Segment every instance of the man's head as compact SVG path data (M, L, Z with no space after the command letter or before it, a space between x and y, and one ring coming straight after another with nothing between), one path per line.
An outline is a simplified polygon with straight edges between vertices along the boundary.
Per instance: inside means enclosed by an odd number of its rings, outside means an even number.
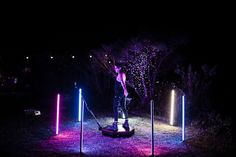
M122 63L117 62L116 64L115 62L114 69L116 73L118 73L124 70L122 70L123 66Z
M122 68L116 65L114 65L114 69L116 73L119 73L121 69Z

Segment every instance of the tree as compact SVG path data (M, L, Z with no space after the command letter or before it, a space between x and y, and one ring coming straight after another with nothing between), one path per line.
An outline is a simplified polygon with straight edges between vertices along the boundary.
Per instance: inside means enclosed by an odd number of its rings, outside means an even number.
M182 87L181 87L185 92L186 95L188 99L187 103L188 109L187 109L192 116L196 116L198 115L193 115L204 111L208 111L212 102L209 101L211 101L209 95L212 83L213 83L215 75L216 75L217 66L216 65L211 67L206 64L202 64L199 69L194 69L191 64L186 67L177 67L175 72L181 76L182 81Z
M113 71L112 66L115 62L123 62L127 71L127 84L134 89L135 92L139 97L143 104L145 104L154 98L155 92L156 92L157 78L159 74L163 61L172 53L173 53L175 48L177 44L168 45L167 43L156 42L149 39L140 39L136 38L131 40L127 42L117 42L113 44L109 45L104 45L99 49L92 51L91 60L91 72L96 73L96 74L92 76L99 76L99 72L100 73L104 72L110 74L111 77L115 75ZM104 86L104 84L100 84L94 83L97 85L93 86L100 90L100 86ZM92 79L96 80L95 78Z

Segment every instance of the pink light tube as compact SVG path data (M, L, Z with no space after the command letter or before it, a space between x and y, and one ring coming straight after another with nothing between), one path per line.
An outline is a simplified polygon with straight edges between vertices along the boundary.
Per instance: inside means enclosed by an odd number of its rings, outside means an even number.
M60 101L60 94L57 94L57 109L56 122L56 135L58 135L59 129L59 115Z
M182 99L182 141L186 140L185 139L185 97L183 94Z

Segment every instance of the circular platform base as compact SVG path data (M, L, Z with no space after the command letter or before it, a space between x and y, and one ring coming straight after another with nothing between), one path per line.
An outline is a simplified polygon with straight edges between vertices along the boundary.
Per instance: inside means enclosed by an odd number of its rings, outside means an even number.
M134 131L134 128L130 127L129 130L125 130L121 124L118 124L118 131L114 131L107 128L110 126L107 126L102 129L102 133L104 136L117 137L131 137L134 133L135 129Z

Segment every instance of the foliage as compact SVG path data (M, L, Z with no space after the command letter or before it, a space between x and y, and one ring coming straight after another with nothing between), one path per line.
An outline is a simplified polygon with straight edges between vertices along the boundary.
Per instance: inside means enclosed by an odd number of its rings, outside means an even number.
M100 73L105 73L106 77L113 77L116 75L113 71L113 65L117 62L122 62L126 70L127 76L127 85L132 88L135 93L139 98L141 100L142 104L146 104L151 99L153 99L156 94L157 90L157 78L162 68L165 68L161 66L163 62L168 56L174 52L175 45L169 45L160 42L156 42L152 40L148 39L140 39L136 38L131 40L127 42L119 42L112 44L108 46L104 45L99 49L92 51L91 60L91 67L90 71L94 77L93 78L95 82L93 82L94 86L98 89L106 87L105 84L101 84L96 81L100 75L105 75ZM111 84L108 78L109 82L103 82L106 83ZM110 90L104 89L108 92ZM102 90L98 90L100 92Z
M181 76L182 87L181 87L185 93L186 97L188 98L187 101L187 109L191 115L191 116L195 117L201 111L209 111L211 106L211 102L209 93L211 92L211 86L214 80L214 76L216 75L217 66L213 66L211 67L205 64L201 65L199 69L195 68L195 70L192 65L188 65L187 67L177 67L175 72Z

